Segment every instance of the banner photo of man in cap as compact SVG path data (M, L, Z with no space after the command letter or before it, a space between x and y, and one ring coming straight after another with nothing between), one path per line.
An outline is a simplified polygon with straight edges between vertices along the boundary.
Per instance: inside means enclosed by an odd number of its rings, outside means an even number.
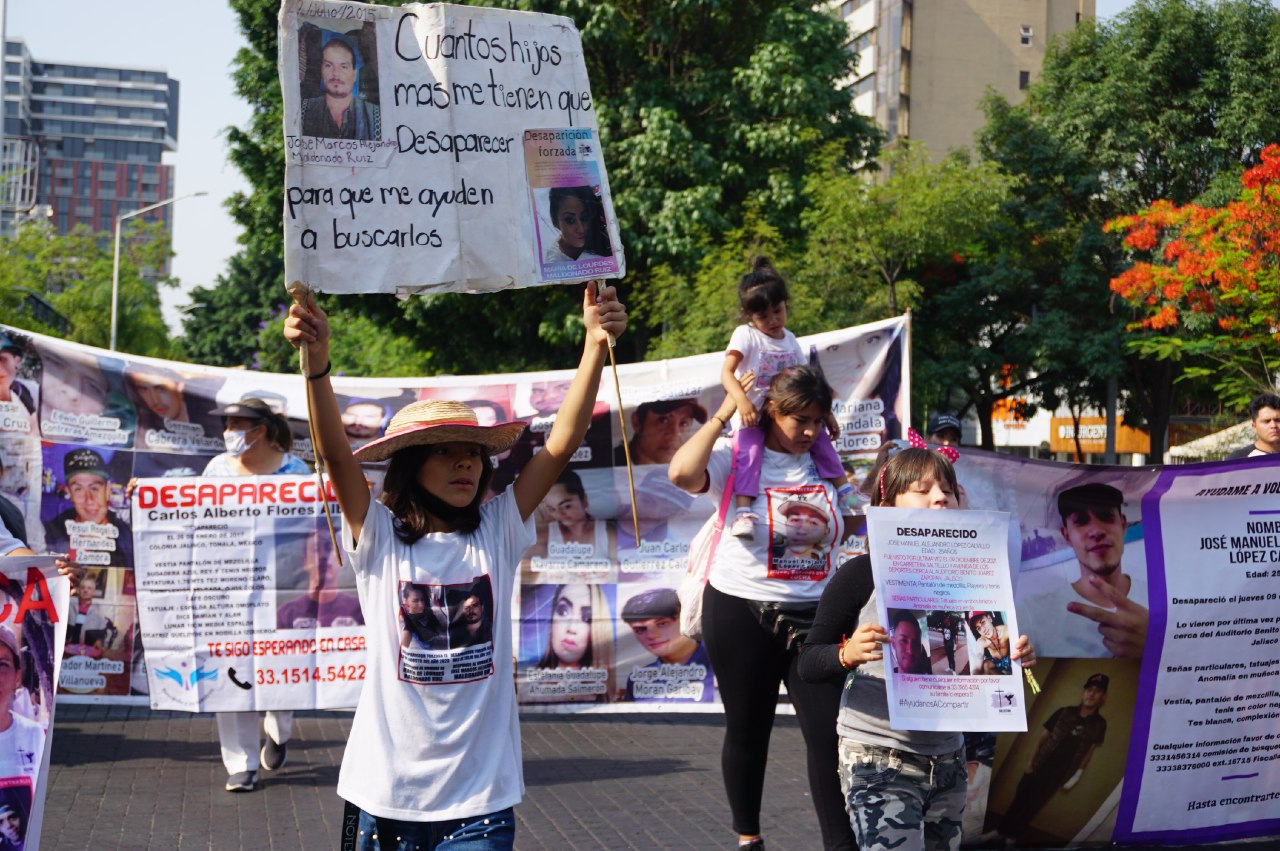
M1073 659L1052 661L1041 659L1038 665L1043 689L1028 711L1028 733L1020 734L1011 743L998 747L987 804L985 843L1007 843L1023 846L1109 840L1114 826L1130 733L1126 719L1132 716L1137 690L1138 665L1134 661Z
M1149 615L1145 562L1140 525L1130 523L1125 514L1126 494L1116 487L1095 480L1062 488L1052 498L1060 524L1058 531L1071 556L1058 555L1056 561L1042 570L1026 570L1016 584L1016 602L1020 616L1027 624L1036 624L1038 646L1043 644L1046 654L1062 657L1104 658L1111 657L1140 658L1145 642ZM1128 500L1136 512L1140 496ZM1131 546L1129 531L1132 525L1136 534ZM1039 561L1051 561L1061 549Z
M26 342L22 335L0 331L0 431L29 432L33 429L37 395L34 382L20 377L26 352Z
M632 438L628 441L632 465L667 464L682 445L707 419L707 409L695 398L677 398L640 403L630 415L630 427ZM624 448L620 445L614 449L614 465L625 463Z
M45 471L61 470L61 477L46 477L48 483L40 516L48 518L44 523L46 549L55 553L74 552L75 560L84 565L130 568L133 564L133 546L131 525L120 515L128 510L123 487L131 476L132 457L130 453L119 453L109 450L46 444L44 452Z
M624 701L668 703L697 702L706 703L715 700L715 683L710 661L703 644L680 633L680 602L676 591L669 587L641 587L623 586L631 596L622 604L621 619L630 629L636 641L652 658L632 665L628 671L624 697Z

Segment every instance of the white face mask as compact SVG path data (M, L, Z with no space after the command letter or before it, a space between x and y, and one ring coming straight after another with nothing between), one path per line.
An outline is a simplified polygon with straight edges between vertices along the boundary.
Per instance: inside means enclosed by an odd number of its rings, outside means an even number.
M239 457L245 453L253 444L249 443L246 437L248 431L240 430L228 430L224 432L224 442L227 453L234 457Z

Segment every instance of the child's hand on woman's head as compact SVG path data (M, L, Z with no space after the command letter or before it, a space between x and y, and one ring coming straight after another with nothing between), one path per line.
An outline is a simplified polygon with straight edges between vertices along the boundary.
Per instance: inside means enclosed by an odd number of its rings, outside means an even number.
M749 402L738 403L737 410L742 426L750 428L758 424L758 414L756 408Z
M593 340L598 343L607 343L609 336L616 338L625 330L627 322L627 313L624 305L618 301L616 287L604 285L601 281L593 281L588 284L584 293L583 318L589 340Z
M295 302L290 308L284 326L284 338L295 348L307 346L309 356L327 358L330 329L326 313L315 303L314 294L307 292L302 304ZM316 369L322 368L317 364Z
M840 435L840 430L838 422L832 412L827 412L824 419L824 423L826 427L829 436L832 440L837 439Z

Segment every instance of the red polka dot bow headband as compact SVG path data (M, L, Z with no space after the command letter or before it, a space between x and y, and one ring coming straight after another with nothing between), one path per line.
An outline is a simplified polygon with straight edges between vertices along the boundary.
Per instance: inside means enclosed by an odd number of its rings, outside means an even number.
M922 436L912 428L908 427L907 434L907 438L911 447L925 449L931 448ZM949 446L939 446L934 449L953 464L957 461L960 455L959 451L953 447Z

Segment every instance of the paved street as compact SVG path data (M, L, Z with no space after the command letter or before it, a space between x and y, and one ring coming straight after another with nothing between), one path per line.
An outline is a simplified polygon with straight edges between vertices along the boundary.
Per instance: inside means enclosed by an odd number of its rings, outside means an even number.
M337 774L350 723L350 713L298 712L288 766L267 776L257 793L226 794L213 717L126 707L59 706L57 716L51 783L46 805L43 849L181 849L337 849L342 806L335 793ZM718 767L722 718L717 715L529 715L522 718L527 796L518 809L517 849L728 849L734 845ZM793 717L780 717L773 739L762 825L771 851L802 851L819 848L816 823L808 796L800 734Z

